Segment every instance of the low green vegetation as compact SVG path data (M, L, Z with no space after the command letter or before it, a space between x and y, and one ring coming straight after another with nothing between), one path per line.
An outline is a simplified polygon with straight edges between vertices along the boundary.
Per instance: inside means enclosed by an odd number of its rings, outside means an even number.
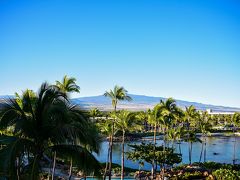
M166 175L171 179L197 179L216 180L235 180L240 179L240 165L224 164L213 162L207 162L203 163L193 163L193 166L186 165L182 165L175 168L170 172Z

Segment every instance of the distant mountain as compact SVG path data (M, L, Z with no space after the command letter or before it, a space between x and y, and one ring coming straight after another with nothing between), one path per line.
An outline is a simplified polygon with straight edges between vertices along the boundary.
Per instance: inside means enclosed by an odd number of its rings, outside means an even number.
M151 109L152 108L158 103L161 101L159 100L164 100L167 98L159 97L154 97L142 95L140 95L128 94L132 97L133 101L129 102L120 102L118 106L119 109L127 109L135 111ZM102 95L99 96L83 97L72 99L73 102L81 105L86 109L90 109L95 107L103 111L112 109L111 101L107 98ZM176 100L178 106L184 108L187 106L194 105L198 110L202 110L211 109L214 111L223 112L240 112L240 108L231 107L219 106L212 105L199 103L195 102L191 102L180 100Z
M4 100L9 99L15 97L12 95L0 95L0 107L2 102L3 103Z
M15 96L11 95L0 95L0 101L2 99L6 99L13 98Z
M129 102L119 102L118 109L126 109L134 111L137 111L151 109L158 103L162 100L166 100L166 98L160 97L154 97L142 95L140 95L128 94L132 97L133 101ZM82 106L84 109L88 109L97 108L103 111L113 110L112 109L112 105L110 99L105 97L102 95L98 96L82 97L72 99L71 101ZM200 103L196 102L192 102L180 100L176 100L178 106L182 108L189 107L190 105L194 105L198 110L202 110L211 109L216 112L240 112L240 108L232 107L220 106L205 104ZM15 96L11 96L5 95L4 96L0 96L0 106L4 99L12 98Z

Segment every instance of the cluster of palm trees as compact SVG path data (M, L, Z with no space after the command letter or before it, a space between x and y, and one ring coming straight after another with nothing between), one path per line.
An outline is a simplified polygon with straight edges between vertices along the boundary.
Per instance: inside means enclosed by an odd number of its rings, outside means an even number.
M103 95L111 99L112 104L113 108L113 111L111 115L111 120L110 125L107 121L106 124L109 129L105 132L109 133L109 149L106 165L106 170L104 174L104 179L105 179L108 172L109 180L110 180L112 175L112 150L114 134L119 130L123 131L122 132L122 162L121 179L125 178L124 177L124 148L125 132L128 128L129 131L130 123L134 123L134 119L131 113L126 111L122 111L118 113L117 112L117 106L119 101L131 101L132 99L131 97L127 95L127 91L124 87L116 86L115 86L113 90L107 91Z
M123 87L115 86L114 89L107 92L104 95L108 97L112 100L113 110L110 114L107 120L100 126L104 132L108 135L109 143L109 153L105 171L105 178L108 171L109 179L111 179L112 148L114 135L119 129L122 133L122 165L121 178L124 179L124 140L125 132L132 130L136 131L137 130L131 127L137 127L136 125L132 126L129 123L136 123L143 125L150 125L153 132L153 145L156 146L156 138L159 133L163 135L163 147L168 149L171 143L173 149L175 142L177 142L180 155L181 153L181 141L185 141L188 142L189 148L189 164L192 164L192 159L193 143L198 142L202 143L201 152L199 158L199 162L206 161L206 155L207 151L206 138L214 124L212 120L213 116L208 115L208 113L204 111L199 111L193 106L186 107L185 110L178 107L175 100L171 98L166 99L165 101L161 100L159 104L158 104L151 110L144 112L133 113L125 110L117 111L117 105L118 101L125 100L131 100L131 97L127 96L127 91ZM152 160L152 177L155 177L156 171L156 160ZM239 119L240 116L235 115L230 119ZM198 138L197 133L201 133L203 138ZM164 174L165 167L161 167Z
M39 179L40 175L47 172L43 172L45 168L51 174L51 178L54 179L55 169L57 166L58 159L64 160L65 164L69 164L69 179L71 178L73 165L81 170L85 173L93 172L97 173L100 165L91 152L93 151L97 153L99 149L99 138L97 130L93 124L89 122L86 115L79 106L70 102L69 97L69 93L74 92L79 92L79 88L76 84L74 78L69 78L65 76L62 82L57 81L55 85L50 85L44 82L37 93L30 90L24 91L21 95L17 94L15 99L10 99L3 103L0 110L0 129L12 128L12 135L4 134L0 136L0 142L2 147L0 151L0 176L10 179Z
M97 174L101 168L99 163L92 154L92 152L98 153L100 140L99 131L107 137L108 141L108 153L103 178L108 177L110 180L112 175L113 145L117 133L121 133L122 148L121 179L124 179L124 171L125 137L127 133L132 132L143 131L145 126L150 126L153 131L153 138L152 142L153 146L152 152L155 157L157 134L162 134L163 138L163 151L174 147L177 141L179 154L181 154L181 141L187 141L189 145L189 164L192 164L192 146L193 142L202 142L202 148L199 161L206 161L206 138L209 131L220 117L210 116L205 112L197 111L194 106L187 107L183 110L177 106L175 99L169 98L164 101L162 100L151 110L139 112L132 112L125 110L118 110L117 106L120 101L130 101L133 99L127 94L127 90L123 87L115 86L113 90L106 91L104 95L112 101L113 112L105 113L104 119L98 122L98 118L102 112L95 108L87 112L82 110L78 105L74 104L70 101L70 95L72 92L79 93L81 88L76 84L76 79L65 76L62 81L58 81L53 85L44 82L37 93L31 90L27 90L20 94L16 93L16 97L5 101L0 109L0 131L3 132L0 136L0 178L1 176L11 179L38 179L44 170L44 167L48 170L48 177L54 179L55 171L59 161L63 160L64 164L68 164L68 179L71 179L73 167L77 167L81 171L86 174L93 173ZM240 114L237 113L228 120L237 127L240 123ZM156 177L157 163L156 158L152 159L152 177ZM197 131L203 134L201 140L196 135ZM236 139L235 141L233 163L235 159L236 147ZM166 167L163 163L162 171L163 175Z
M145 124L151 125L153 130L153 143L155 147L156 143L156 136L158 132L163 134L164 147L169 148L169 142L179 141L179 150L181 154L180 140L187 140L189 143L189 161L191 165L192 149L192 143L196 141L200 141L196 136L196 129L201 126L201 130L205 133L208 127L207 121L202 121L199 119L203 116L192 106L188 107L185 112L177 106L174 99L170 98L165 101L161 100L153 109L146 112L133 113L125 110L117 111L117 107L118 101L126 100L130 101L132 99L127 94L127 90L122 87L115 86L113 90L107 91L104 95L110 98L112 102L113 107L113 111L105 121L100 126L103 132L108 135L109 143L109 151L106 166L104 178L105 180L107 173L111 180L111 176L112 168L111 170L112 158L112 151L113 139L115 134L119 129L122 133L122 165L121 178L124 179L124 142L125 132L130 130L136 131L142 129L140 125ZM156 169L157 168L155 160L153 160L152 165L152 176L155 177ZM152 151L156 151L154 147ZM201 124L196 123L199 121ZM164 167L162 167L162 168L164 172Z

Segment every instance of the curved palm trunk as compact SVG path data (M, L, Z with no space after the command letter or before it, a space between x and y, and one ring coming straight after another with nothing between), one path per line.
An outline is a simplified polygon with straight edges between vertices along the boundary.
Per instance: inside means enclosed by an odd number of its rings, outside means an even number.
M125 131L123 131L122 140L122 163L121 176L121 180L125 179L124 178L124 151L125 137Z
M70 180L72 175L72 168L73 164L72 161L72 157L70 161L69 175L68 179Z
M204 138L204 162L206 162L206 153L207 149L206 142L206 135Z
M18 161L20 161L18 156L16 160L17 168L17 180L20 180L20 170L19 166L20 162Z
M236 136L233 130L234 136L234 146L233 159L233 165L235 165L236 157Z
M204 144L202 142L200 155L199 160L199 164L201 162L202 158L203 151L204 147L203 148Z
M111 180L112 170L112 151L113 139L113 135L111 135L110 138L110 147L109 160L109 180Z
M54 180L55 169L56 163L56 151L54 151L54 158L52 172L52 180Z
M106 178L108 168L109 164L109 160L110 156L109 158L110 154L110 136L109 138L109 142L108 149L107 158L106 165L103 178L105 180Z

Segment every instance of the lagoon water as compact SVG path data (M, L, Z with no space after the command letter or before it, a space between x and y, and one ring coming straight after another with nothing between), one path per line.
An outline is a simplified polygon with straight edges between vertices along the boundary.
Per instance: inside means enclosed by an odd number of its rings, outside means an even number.
M207 137L207 148L206 161L212 161L224 163L232 163L233 156L234 142L235 138L231 136L218 136L216 137ZM121 164L121 143L114 143L113 150L113 163ZM104 141L101 145L101 150L99 154L100 155L96 155L97 159L101 162L106 162L107 156L108 142ZM199 160L201 149L201 143L197 142L198 143L193 143L192 160L192 162L198 162ZM186 142L181 142L182 159L182 163L188 163L188 143ZM236 157L238 160L237 159L236 163L240 163L240 137L236 137ZM128 167L138 169L139 167L138 163L130 160L125 159L125 166ZM142 142L140 141L133 141L131 142L126 142L125 149L126 152L131 151L131 147L128 146L128 144L138 144ZM149 170L151 169L151 165L147 163L145 163L144 167L141 169ZM157 140L157 145L162 145L163 141L161 140ZM178 150L178 144L175 144L176 150L176 152L180 152ZM150 142L149 139L146 143ZM203 161L203 156L202 159Z

